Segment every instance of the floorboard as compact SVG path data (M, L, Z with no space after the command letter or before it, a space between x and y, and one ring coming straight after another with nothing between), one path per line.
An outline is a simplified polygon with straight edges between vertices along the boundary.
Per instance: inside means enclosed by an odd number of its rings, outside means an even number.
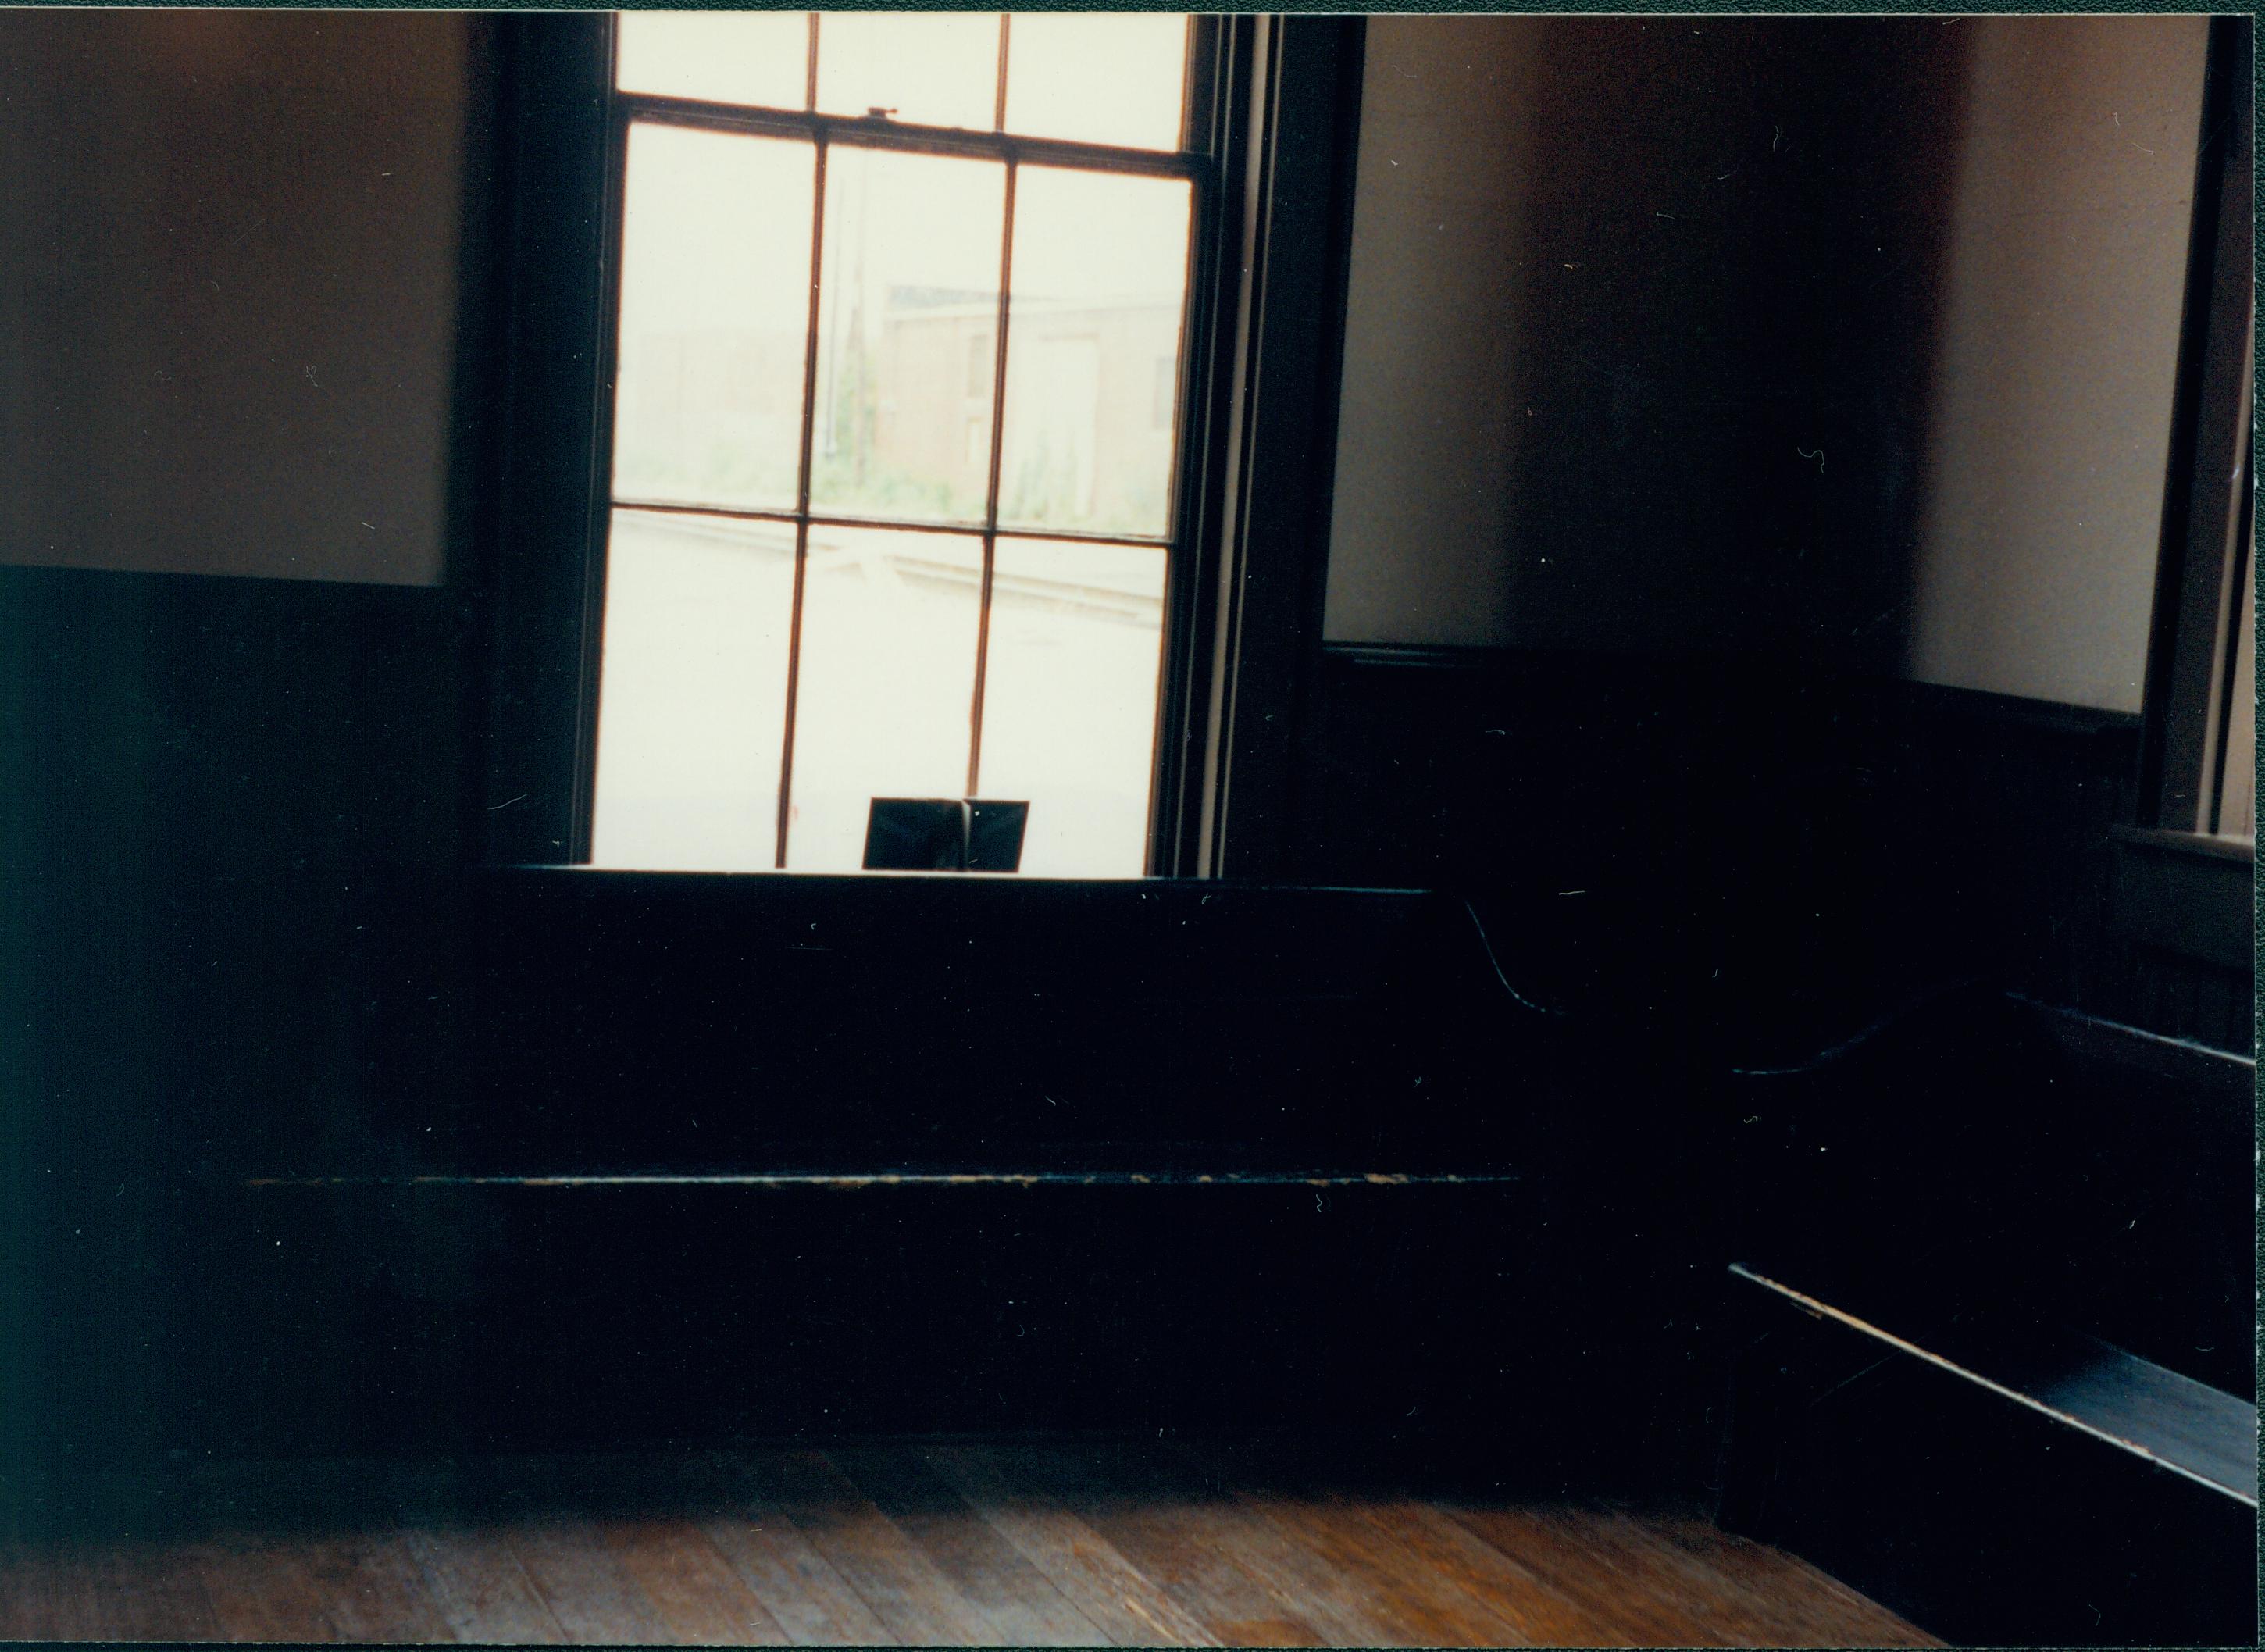
M946 1445L925 1447L922 1458L965 1497L991 1527L1051 1581L1112 1644L1123 1646L1206 1646L1217 1643L1214 1637L1172 1597L1161 1590L1072 1508L1023 1493L990 1452L979 1447Z
M453 1640L470 1644L564 1643L566 1634L519 1561L507 1532L494 1528L411 1529L404 1537Z
M1035 1646L1090 1646L1107 1643L1110 1638L970 1504L908 1449L864 1445L830 1454L852 1481L983 1616L994 1638L1003 1643Z
M889 1645L894 1639L862 1596L780 1510L755 1506L752 1498L745 1514L713 1516L701 1523L701 1532L768 1611L787 1642L797 1645Z
M512 1533L513 1552L570 1644L601 1644L623 1641L659 1643L671 1640L670 1628L616 1548L626 1530L612 1521L543 1519L516 1529Z
M1162 1443L933 1440L797 1448L418 1465L229 1466L183 1496L171 1537L0 1542L0 1640L208 1641L1070 1646L1933 1645L1921 1631L1794 1557L1722 1532L1690 1513L1389 1484Z

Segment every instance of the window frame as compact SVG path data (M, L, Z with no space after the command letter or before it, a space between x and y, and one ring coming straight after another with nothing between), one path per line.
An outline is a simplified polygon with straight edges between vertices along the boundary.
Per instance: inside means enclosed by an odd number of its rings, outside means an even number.
M1184 432L1174 521L1183 549L1168 571L1147 872L1168 877L1278 876L1288 865L1293 720L1319 662L1322 568L1359 84L1361 19L1235 14L1202 18L1190 52L1189 148L1209 158L1213 184L1195 222L1189 256L1205 278L1191 295L1181 395ZM482 639L487 696L476 756L486 794L466 855L478 864L571 865L589 861L603 592L603 504L609 485L620 151L615 135L611 17L597 12L550 12L499 18L498 324L489 338L501 388L494 519L462 590L466 623Z
M2146 682L2138 807L2130 837L2220 856L2254 853L2254 843L2222 830L2230 765L2242 761L2232 732L2245 716L2250 718L2253 784L2254 707L2235 703L2245 597L2254 586L2253 438L2254 328L2254 144L2249 18L2221 17L2212 23L2161 548Z

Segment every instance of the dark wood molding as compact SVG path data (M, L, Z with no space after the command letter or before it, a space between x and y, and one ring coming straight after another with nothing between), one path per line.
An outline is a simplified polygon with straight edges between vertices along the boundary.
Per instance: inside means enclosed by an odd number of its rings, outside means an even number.
M1651 673L1679 663L1655 656L1615 656L1603 653L1485 645L1330 641L1322 644L1322 657L1331 664L1364 670L1504 673L1537 672L1573 661L1604 669L1620 659L1628 671ZM1843 679L1861 691L1903 702L1916 710L2083 734L2138 729L2138 714L1863 673ZM1788 682L1817 680L1813 669L1790 661L1777 666L1756 658L1711 660L1693 654L1680 662L1695 668L1709 665L1750 676L1759 671L1781 670Z
M1351 207L1351 141L1357 126L1361 24L1358 18L1266 17L1250 20L1250 119L1244 140L1236 260L1245 280L1228 338L1233 372L1217 389L1227 408L1201 537L1218 551L1198 572L1210 581L1209 676L1199 736L1190 720L1191 745L1199 746L1201 785L1183 790L1181 873L1265 877L1284 873L1293 852L1297 727L1318 654L1326 521L1315 501L1326 499L1334 415L1336 352Z
M596 509L607 413L603 341L612 249L607 239L609 20L605 14L565 12L504 19L502 173L507 200L508 275L502 328L508 364L499 474L499 524L490 576L490 705L484 795L475 799L485 822L485 859L495 863L572 862L587 858L588 789L604 558Z
M1916 710L2072 734L2137 731L2142 724L2138 713L2036 699L1971 688L1890 678L1866 679L1875 691L1902 699Z
M1188 251L1191 280L1180 404L1183 434L1174 500L1174 537L1179 548L1168 566L1147 872L1161 876L1190 875L1199 859L1199 819L1206 790L1203 762L1214 650L1218 496L1223 482L1217 433L1228 421L1236 370L1233 349L1242 274L1229 257L1241 220L1250 110L1249 67L1255 24L1246 17L1200 18L1190 35L1188 145L1204 156L1210 175Z
M507 151L511 114L504 69L507 24L492 13L470 17L469 81L470 88L463 195L459 213L459 287L450 442L447 474L447 534L442 576L455 608L455 646L470 685L484 685L491 668L505 404L509 382L507 297L511 273L506 225L513 201L500 159ZM459 696L459 739L464 777L485 775L493 731L484 694L471 692ZM457 860L475 863L485 855L488 827L483 786L468 782L456 787Z

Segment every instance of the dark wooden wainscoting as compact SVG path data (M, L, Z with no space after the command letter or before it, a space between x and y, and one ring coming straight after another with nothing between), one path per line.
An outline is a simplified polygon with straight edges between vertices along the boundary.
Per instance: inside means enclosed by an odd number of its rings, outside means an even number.
M2161 1033L2247 1052L2253 1026L2249 964L2136 922L2128 866L2120 907L2116 824L2130 819L2140 736L2136 718L1752 659L1337 646L1324 650L1304 727L1291 859L1301 880L1433 887L1468 893L1538 942L1526 955L1535 986L1621 1011L1679 1042L1727 1038L1789 1052L1849 1033L1913 992L1970 977Z

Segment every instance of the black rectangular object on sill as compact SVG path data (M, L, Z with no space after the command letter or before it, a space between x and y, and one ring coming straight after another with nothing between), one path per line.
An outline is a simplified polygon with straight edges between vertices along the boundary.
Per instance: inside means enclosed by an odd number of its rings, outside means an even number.
M866 870L965 871L1010 874L1018 871L1029 805L1026 802L983 799L928 799L874 797L871 801L862 864Z

